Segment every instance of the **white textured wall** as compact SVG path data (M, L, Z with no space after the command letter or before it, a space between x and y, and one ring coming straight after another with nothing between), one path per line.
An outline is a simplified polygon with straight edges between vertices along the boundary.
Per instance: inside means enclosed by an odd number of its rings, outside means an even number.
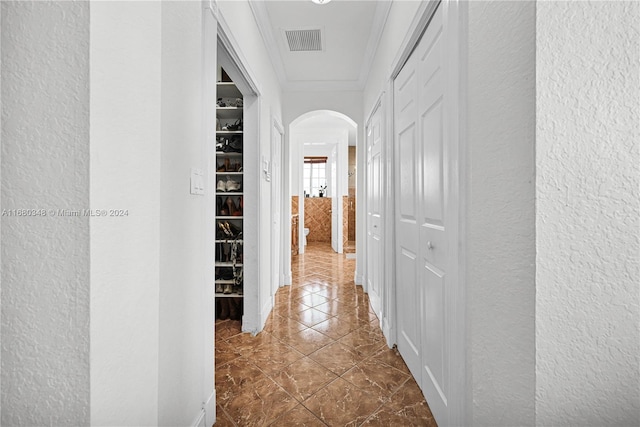
M3 9L0 4L0 187L2 180L2 123L2 80L1 76L2 64L2 23ZM2 254L1 243L0 245L0 314L2 310L2 276L1 272L2 260ZM1 391L2 389L2 381L1 368L0 370L0 421L1 423L2 405ZM2 217L0 214L0 237L2 234ZM0 318L0 343L2 342L2 338L1 317ZM3 207L1 194L0 192L0 213ZM0 345L0 367L2 358L1 343Z
M161 5L157 2L92 2L91 10L91 206L96 209L129 209L129 216L117 218L94 218L91 223L91 425L159 425L159 360L160 330L159 325L161 154Z
M537 174L536 197L537 204L536 393L536 420L538 425L627 426L640 425L640 348L639 339L640 227L639 132L640 114L640 31L638 2L617 2L539 2L537 12Z
M203 89L202 66L203 43L202 26L202 4L196 1L182 2L162 2L162 139L160 193L161 200L160 221L160 245L159 390L159 424L169 426L185 425L193 420L206 400L213 391L213 371L205 367L213 367L213 320L214 289L213 282L214 232L205 226L212 220L205 217L206 197L190 195L190 169L195 166L205 172L208 162L203 134L203 101L215 105L214 93ZM215 188L208 188L208 197L213 200ZM213 116L208 127L216 129ZM209 347L210 351L205 357L204 347ZM215 48L217 39L208 44ZM208 393L203 395L203 382ZM210 301L204 306L201 301Z
M534 148L535 136L535 2L480 1L468 3L468 73L466 201L467 261L466 279L468 352L467 357L469 423L478 426L521 426L534 424L535 360L534 334L535 274Z
M0 242L2 255L2 406L1 425L87 425L89 421L89 219L85 217L3 217ZM1 204L4 209L80 209L89 208L89 3L53 2L2 2L2 161Z
M205 216L206 197L190 195L190 168L207 169L203 119L204 97L202 55L202 5L198 2L95 2L91 6L91 200L93 208L128 208L129 216L118 218L96 219L91 222L92 287L91 320L92 344L91 423L96 425L190 425L200 416L203 405L213 393L213 267L213 233L209 233ZM211 89L208 101L212 106L215 101ZM211 407L206 420L214 420Z

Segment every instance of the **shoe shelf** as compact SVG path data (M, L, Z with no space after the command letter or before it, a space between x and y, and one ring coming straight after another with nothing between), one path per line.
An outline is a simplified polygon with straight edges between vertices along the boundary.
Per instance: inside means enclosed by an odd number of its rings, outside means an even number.
M216 279L215 282L217 284L231 284L231 285L235 284L235 282L234 280Z
M216 169L216 207L215 272L216 279L214 281L217 317L226 318L222 306L229 307L239 303L239 307L243 308L243 265L242 261L243 257L243 215L231 215L231 213L241 214L243 206L243 133L242 129L243 113L243 101L241 92L233 82L217 82L216 129L216 151L215 155ZM226 191L228 185L230 191Z
M218 135L239 135L243 134L243 131L241 130L234 131L226 130L220 130L216 131L217 136Z
M219 196L241 196L244 194L241 192L216 192L216 195Z
M235 292L233 293L228 294L220 293L215 293L215 297L218 298L223 297L230 298L228 297L242 298L244 294Z
M215 263L215 267L233 267L233 263L231 262L221 262L219 261ZM244 265L241 263L236 263L235 267L238 268L240 268Z
M217 82L217 97L225 99L232 99L243 98L241 93L233 82Z
M236 119L240 114L240 117L243 111L243 107L217 107L216 110L217 117L222 120L229 119ZM237 132L243 133L239 129ZM234 132L232 131L222 131L225 132Z

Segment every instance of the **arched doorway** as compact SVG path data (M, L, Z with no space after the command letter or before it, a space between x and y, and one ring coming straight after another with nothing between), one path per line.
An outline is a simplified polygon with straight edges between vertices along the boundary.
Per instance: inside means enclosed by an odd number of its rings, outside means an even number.
M327 242L335 252L343 253L346 246L353 246L351 252L355 252L356 147L357 139L357 123L346 115L332 110L316 110L301 115L291 122L289 126L290 194L292 202L292 216L298 215L297 228L299 254L305 251L305 241L314 242ZM310 230L306 236L305 229Z

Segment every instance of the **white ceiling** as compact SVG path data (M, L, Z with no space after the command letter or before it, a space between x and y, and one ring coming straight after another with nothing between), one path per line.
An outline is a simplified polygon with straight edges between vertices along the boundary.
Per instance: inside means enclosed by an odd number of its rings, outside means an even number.
M263 36L280 82L284 90L359 90L363 89L392 1L358 1L334 0L327 4L317 5L308 0L251 0L250 4L258 25ZM284 30L306 30L309 29L321 29L323 34L323 51L315 52L290 52L284 34Z

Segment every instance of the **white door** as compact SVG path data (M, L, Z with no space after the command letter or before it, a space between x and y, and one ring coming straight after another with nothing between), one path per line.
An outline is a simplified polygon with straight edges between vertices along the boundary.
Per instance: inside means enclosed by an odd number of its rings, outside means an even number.
M338 203L343 203L338 193L338 187L337 167L338 163L337 146L336 144L331 152L330 164L331 169L330 180L331 214L331 243L332 249L336 252L341 252L339 239L340 235L338 231L342 225L339 221L339 208Z
M282 135L278 128L274 125L272 129L271 166L271 177L272 213L271 217L272 225L271 242L272 246L271 251L271 268L272 276L271 285L272 295L275 295L280 285L281 267L281 221L281 206L282 188L281 181Z
M450 351L449 332L454 305L447 287L455 285L448 282L447 269L455 249L450 254L450 226L455 227L456 217L448 217L447 201L450 196L447 184L448 141L444 137L444 118L445 89L442 11L442 6L437 9L421 40L395 82L395 134L399 175L397 229L397 261L398 347L420 385L437 422L441 425L448 425L449 361Z
M372 115L367 128L367 171L366 204L367 221L366 225L367 241L367 271L366 275L367 289L372 307L379 319L382 319L381 312L381 299L384 261L382 257L383 253L382 246L382 190L383 186L382 163L382 143L381 110L379 106Z
M398 348L406 363L416 380L420 383L421 369L421 348L420 327L421 317L419 299L420 291L417 279L419 250L418 229L418 204L420 192L418 186L418 173L420 168L419 155L419 141L417 125L417 93L416 58L414 54L407 62L396 78L394 84L394 133L396 156L396 213L395 217L396 243L396 272L397 334Z

